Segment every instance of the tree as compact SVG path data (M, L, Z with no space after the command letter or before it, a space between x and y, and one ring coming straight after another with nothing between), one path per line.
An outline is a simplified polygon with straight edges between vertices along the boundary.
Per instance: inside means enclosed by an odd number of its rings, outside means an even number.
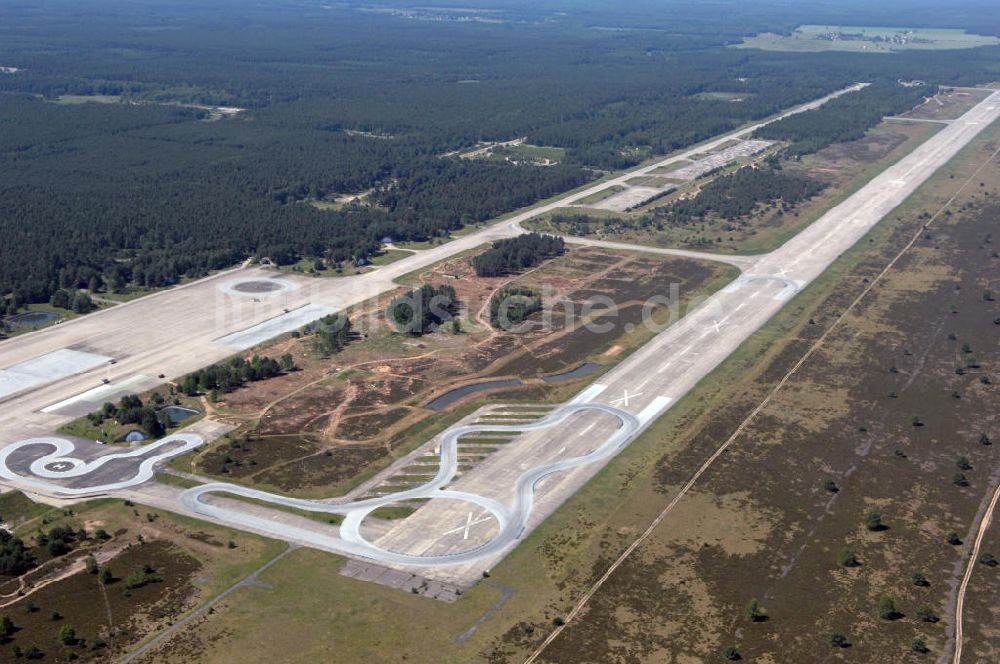
M825 490L831 493L835 493L839 492L840 488L836 482L832 479L826 481L824 485Z
M6 615L0 615L0 643L6 643L12 638L16 630L15 626L11 619Z
M543 304L541 295L538 291L528 287L509 284L500 289L492 296L489 304L491 325L495 328L510 331L522 323L535 313L542 310Z
M745 607L744 614L745 619L750 622L761 622L766 620L766 616L761 608L757 599L751 599Z
M65 289L57 289L52 295L50 299L50 303L52 306L64 309L69 309L71 306L71 296Z
M85 559L86 571L90 574L98 574L98 564L96 558L90 553Z
M561 255L565 252L565 244L562 238L554 236L535 233L530 233L497 241L485 252L472 258L471 263L478 277L494 277L518 273L535 266L550 258Z
M923 606L918 608L916 614L919 619L925 622L934 623L938 621L938 615L929 607Z
M99 570L98 575L98 579L102 585L106 585L110 584L114 579L111 569L107 566L102 566Z
M81 314L86 314L96 308L91 298L87 293L79 292L72 297L72 309L74 313Z
M986 433L981 433L979 440L979 444L986 446L991 445L991 441L989 437Z
M141 426L148 435L154 438L159 438L163 436L165 432L165 428L162 422L159 418L154 410L150 408L143 409Z
M387 316L401 333L418 336L433 332L444 322L451 318L458 304L455 288L448 285L434 286L426 284L420 288L392 300L387 310Z
M957 458L956 464L957 468L963 471L971 470L972 466L969 460L966 456L961 456Z
M282 370L286 372L294 371L296 367L293 355L290 353L286 353L281 356L279 361Z
M35 563L33 558L26 548L22 540L13 536L9 531L0 528L0 575L13 576L19 576L33 567Z
M181 391L188 396L196 396L199 392L199 388L197 379L195 375L191 374L185 376L181 383Z
M919 653L924 654L929 652L929 649L925 643L922 639L916 638L911 643L911 651Z
M979 559L980 563L992 567L996 567L998 564L998 562L994 555L990 552L984 552Z
M352 323L346 315L341 313L336 313L324 317L304 327L303 332L307 334L311 334L313 338L312 342L314 350L321 355L327 356L338 352L344 348L350 340L352 335Z
M885 620L894 620L900 617L894 599L890 596L886 594L881 594L877 603L877 610L879 617Z
M966 487L970 485L967 478L964 474L960 472L956 472L953 476L952 481L954 485L961 487Z
M63 624L59 629L57 637L59 641L65 645L75 645L77 641L75 631L73 627L67 624Z
M919 571L915 571L912 575L912 580L914 585L921 587L928 587L930 584L923 572Z
M958 534L954 532L949 532L946 537L947 542L952 545L958 545L962 544L962 541Z

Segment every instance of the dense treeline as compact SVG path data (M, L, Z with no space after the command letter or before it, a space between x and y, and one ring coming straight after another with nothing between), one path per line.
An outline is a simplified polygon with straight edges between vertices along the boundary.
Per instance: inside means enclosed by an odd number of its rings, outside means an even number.
M492 296L489 304L491 325L499 329L508 330L521 324L529 317L542 309L543 303L541 293L531 288L518 285L508 284L499 290Z
M779 121L766 125L755 132L756 137L765 139L791 141L787 151L791 155L801 155L816 152L834 143L861 139L869 129L875 126L886 116L895 115L909 110L937 92L936 88L922 85L911 87L892 82L877 82L856 93L845 95L831 101L819 108L790 116Z
M784 173L777 159L772 157L764 160L759 166L745 166L732 173L720 176L703 187L696 196L678 201L655 211L653 215L671 225L685 225L701 220L710 215L731 221L747 216L762 204L780 203L786 209L821 192L824 186L816 180L803 176Z
M814 14L835 17L845 9L734 6L723 15L690 2L667 18L649 5L555 9L559 1L504 9L498 25L448 20L405 20L327 3L182 3L172 0L136 4L95 0L83 15L67 0L54 0L41 11L28 4L0 6L0 65L22 69L0 76L0 137L0 292L12 303L47 302L59 289L120 290L129 285L160 287L259 255L289 263L305 257L343 264L377 252L381 237L418 240L437 236L575 186L594 170L632 166L651 154L681 147L855 82L920 78L936 83L971 83L996 78L998 49L902 53L887 57L834 53L770 53L722 48L749 31L791 28ZM442 154L481 142L518 138L568 148L563 164L548 168L441 158ZM303 201L372 190L373 204L318 211ZM130 103L63 106L48 102L63 94L117 94ZM207 109L165 105L180 102L250 108L232 118L210 121ZM626 32L595 30L594 26L655 26L667 29Z
M481 222L495 217L511 209L522 207L585 183L588 179L579 168L562 165L544 168L518 166L514 167L504 162L480 162L468 160L435 159L418 163L412 168L400 173L398 181L382 186L373 199L392 214L405 220L415 220L431 216L455 221L443 230L452 230L466 224ZM475 190L476 196L456 196L449 193L458 182Z
M235 357L225 362L214 364L187 375L182 380L180 386L181 391L192 396L202 392L230 392L250 382L269 379L294 368L294 362L291 356L287 354L279 360L255 355L248 361L241 357Z
M563 239L555 236L533 233L529 233L512 238L500 240L493 243L491 248L471 259L471 263L477 275L481 277L493 277L517 273L537 265L550 258L561 255L566 251Z
M27 550L22 540L12 535L10 531L0 528L0 575L9 576L19 576L34 566L34 558Z
M149 403L143 403L141 397L134 395L127 395L121 398L117 405L110 402L104 403L102 409L89 414L88 418L93 425L98 426L106 420L112 419L122 425L138 424L146 434L153 438L158 438L164 435L167 429L171 427L170 419L166 412L159 409L164 402L162 395L156 393Z
M426 284L420 288L392 300L387 310L387 316L401 333L417 336L435 332L442 323L452 318L458 307L458 302L455 289L449 285L434 286Z
M322 356L328 356L339 352L348 344L352 337L352 323L346 314L340 313L334 313L323 317L303 327L299 334L311 335L313 349Z
M356 173L345 186L329 156L336 153L344 163L365 163L367 156L389 161L391 156L367 149L372 140L320 132L329 139L313 146L317 159L292 137L281 147L262 137L272 128L241 119L196 125L189 138L171 139L173 116L153 107L103 106L108 133L76 138L77 126L71 123L58 138L51 129L83 107L57 106L29 99L0 96L0 124L23 129L28 135L37 127L51 142L32 144L13 131L0 133L0 170L8 175L0 183L0 223L7 235L0 247L0 290L15 294L16 303L47 302L61 289L119 290L129 284L155 288L236 264L247 256L267 256L279 263L294 263L302 257L320 257L333 264L351 261L379 251L382 236L418 241L438 236L579 184L584 179L580 169L519 167L503 163L467 161L418 156L357 180ZM353 206L328 212L295 201L308 197L319 197L342 188L374 185L382 176L397 185L387 185L375 196L385 207ZM289 176L296 168L292 153L299 153L309 184L290 185ZM162 123L133 135L134 115L148 114ZM330 164L325 181L310 172ZM468 190L478 191L476 196L459 195ZM242 138L242 148L231 146Z

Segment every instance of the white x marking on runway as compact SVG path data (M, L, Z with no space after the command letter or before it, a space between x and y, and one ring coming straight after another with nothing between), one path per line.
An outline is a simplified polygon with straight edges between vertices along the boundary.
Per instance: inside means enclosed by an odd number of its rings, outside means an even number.
M445 532L444 535L455 534L453 533L463 532L463 540L467 540L469 536L470 527L489 521L492 517L488 515L477 519L473 521L473 513L469 511L466 523L462 526Z
M623 403L625 407L629 407L629 400L642 395L641 392L630 395L626 389L622 398L614 400L610 403L613 405Z

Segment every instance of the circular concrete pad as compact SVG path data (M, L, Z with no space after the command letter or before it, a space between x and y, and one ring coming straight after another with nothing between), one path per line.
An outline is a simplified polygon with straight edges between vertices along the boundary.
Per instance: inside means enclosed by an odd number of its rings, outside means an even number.
M241 297L251 297L256 298L267 297L295 290L295 284L288 280L277 278L245 278L225 282L219 286L225 294Z
M283 285L275 281L248 281L235 284L232 288L239 292L256 294L273 292L283 290Z

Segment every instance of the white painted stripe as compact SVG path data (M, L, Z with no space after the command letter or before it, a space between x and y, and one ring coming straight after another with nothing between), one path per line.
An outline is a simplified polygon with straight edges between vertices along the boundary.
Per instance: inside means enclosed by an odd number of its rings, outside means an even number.
M99 386L87 391L59 402L43 408L41 412L46 413L50 413L82 401L91 402L96 402L101 400L102 396L113 394L119 391L126 390L145 381L150 380L149 376L139 374L124 381Z
M672 403L673 399L663 396L658 396L636 416L641 426L654 419Z
M216 339L218 343L241 350L249 348L280 335L300 328L325 316L336 312L337 310L329 307L313 304L308 304L300 308L278 316L241 331Z
M569 403L571 404L586 403L591 401L607 389L607 385L596 383L594 383L573 398Z

